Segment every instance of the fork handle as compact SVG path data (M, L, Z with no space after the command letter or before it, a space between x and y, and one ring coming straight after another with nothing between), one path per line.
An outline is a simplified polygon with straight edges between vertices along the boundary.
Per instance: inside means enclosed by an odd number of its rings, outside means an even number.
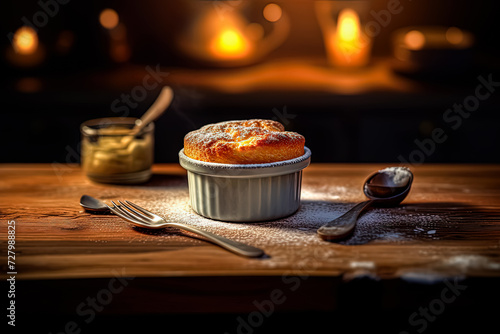
M236 254L248 257L259 257L265 254L264 251L258 248L245 244L217 235L207 231L201 230L197 228L179 223L170 223L169 221L168 225L203 236L211 242L220 246Z

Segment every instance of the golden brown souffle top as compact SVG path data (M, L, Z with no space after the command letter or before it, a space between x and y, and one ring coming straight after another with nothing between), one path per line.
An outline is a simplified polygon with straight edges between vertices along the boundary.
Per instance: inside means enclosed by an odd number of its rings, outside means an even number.
M193 159L208 162L231 164L253 164L277 162L299 157L304 154L305 137L297 133L286 131L281 123L271 120L254 119L250 120L243 120L229 121L206 125L199 129L188 133L184 139L184 154Z

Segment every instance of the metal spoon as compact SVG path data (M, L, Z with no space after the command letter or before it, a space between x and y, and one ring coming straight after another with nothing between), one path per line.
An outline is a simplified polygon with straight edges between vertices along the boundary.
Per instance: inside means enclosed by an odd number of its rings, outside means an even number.
M109 211L109 209L107 205L103 202L98 199L92 197L87 195L83 195L80 200L80 204L86 211L97 212L104 212Z
M365 182L363 188L364 193L370 200L358 204L343 215L328 223L319 228L317 232L323 240L336 240L344 238L350 235L354 229L359 216L364 210L373 205L382 206L394 206L400 203L405 199L409 192L413 181L413 174L407 169L405 170L409 172L409 179L406 185L402 186L395 186L394 182L384 174L379 171L370 175Z

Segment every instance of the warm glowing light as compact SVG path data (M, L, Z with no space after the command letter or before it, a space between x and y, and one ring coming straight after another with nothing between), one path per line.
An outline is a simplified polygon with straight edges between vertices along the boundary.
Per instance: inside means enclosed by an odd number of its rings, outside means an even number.
M279 20L282 16L282 10L280 6L276 4L272 3L270 3L264 7L263 14L265 19L270 22L275 22Z
M240 35L234 30L227 30L223 32L222 31L220 38L219 37L220 46L223 51L229 52L233 52L242 48L242 39Z
M39 43L37 34L35 30L27 26L23 26L16 31L13 38L13 44L14 50L18 53L25 55L29 55L34 53L37 49Z
M100 13L99 20L100 24L105 28L109 29L113 29L117 26L119 22L119 18L118 14L115 10L111 9L105 9Z
M248 42L242 34L238 30L231 28L226 28L220 32L220 34L216 38L212 48L213 53L218 56L224 58L239 58L243 57L248 54L249 48Z
M332 62L336 65L343 67L358 67L366 65L369 60L369 54L371 43L368 37L362 33L359 17L355 11L349 8L345 8L339 13L337 27L332 39L327 47L332 58Z
M425 44L426 40L424 34L421 32L417 30L413 30L405 34L404 41L404 42L409 49L418 50L422 49Z
M358 40L360 35L360 26L359 19L355 11L351 9L344 9L339 15L339 21L338 25L339 33L340 40L348 42L352 42Z
M461 29L460 29L456 27L450 27L446 32L445 36L446 36L447 41L451 44L457 45L461 44L464 40L464 34Z
M253 63L264 55L275 49L278 45L282 44L289 32L289 21L286 15L282 16L278 23L269 25L273 28L264 30L264 26L259 22L250 23L243 14L234 0L234 8L230 11L221 11L215 6L205 6L204 10L196 17L176 39L179 48L189 56L205 63L221 67L234 67L247 65ZM276 17L268 19L279 19Z

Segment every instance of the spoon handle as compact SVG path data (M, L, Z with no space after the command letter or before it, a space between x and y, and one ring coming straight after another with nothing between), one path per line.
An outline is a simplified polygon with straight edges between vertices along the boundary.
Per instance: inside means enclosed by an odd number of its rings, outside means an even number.
M158 118L169 106L172 101L173 97L173 90L168 86L164 86L159 95L155 101L147 111L136 124L131 131L130 134L122 138L121 143L121 149L126 149L132 142L137 134L150 123Z
M141 117L141 121L132 131L136 134L138 133L147 125L158 118L165 110L169 106L172 101L174 94L172 90L169 86L164 86L158 96L158 97L153 103L146 113Z
M341 239L349 235L353 231L357 221L357 219L361 213L374 202L370 200L368 201L362 202L356 205L343 215L333 220L319 228L316 232L325 240L336 240Z
M158 97L151 106L148 110L141 118L141 122L132 129L132 135L136 135L138 133L146 126L150 123L158 118L170 104L173 98L173 90L168 86L162 87L162 89Z

